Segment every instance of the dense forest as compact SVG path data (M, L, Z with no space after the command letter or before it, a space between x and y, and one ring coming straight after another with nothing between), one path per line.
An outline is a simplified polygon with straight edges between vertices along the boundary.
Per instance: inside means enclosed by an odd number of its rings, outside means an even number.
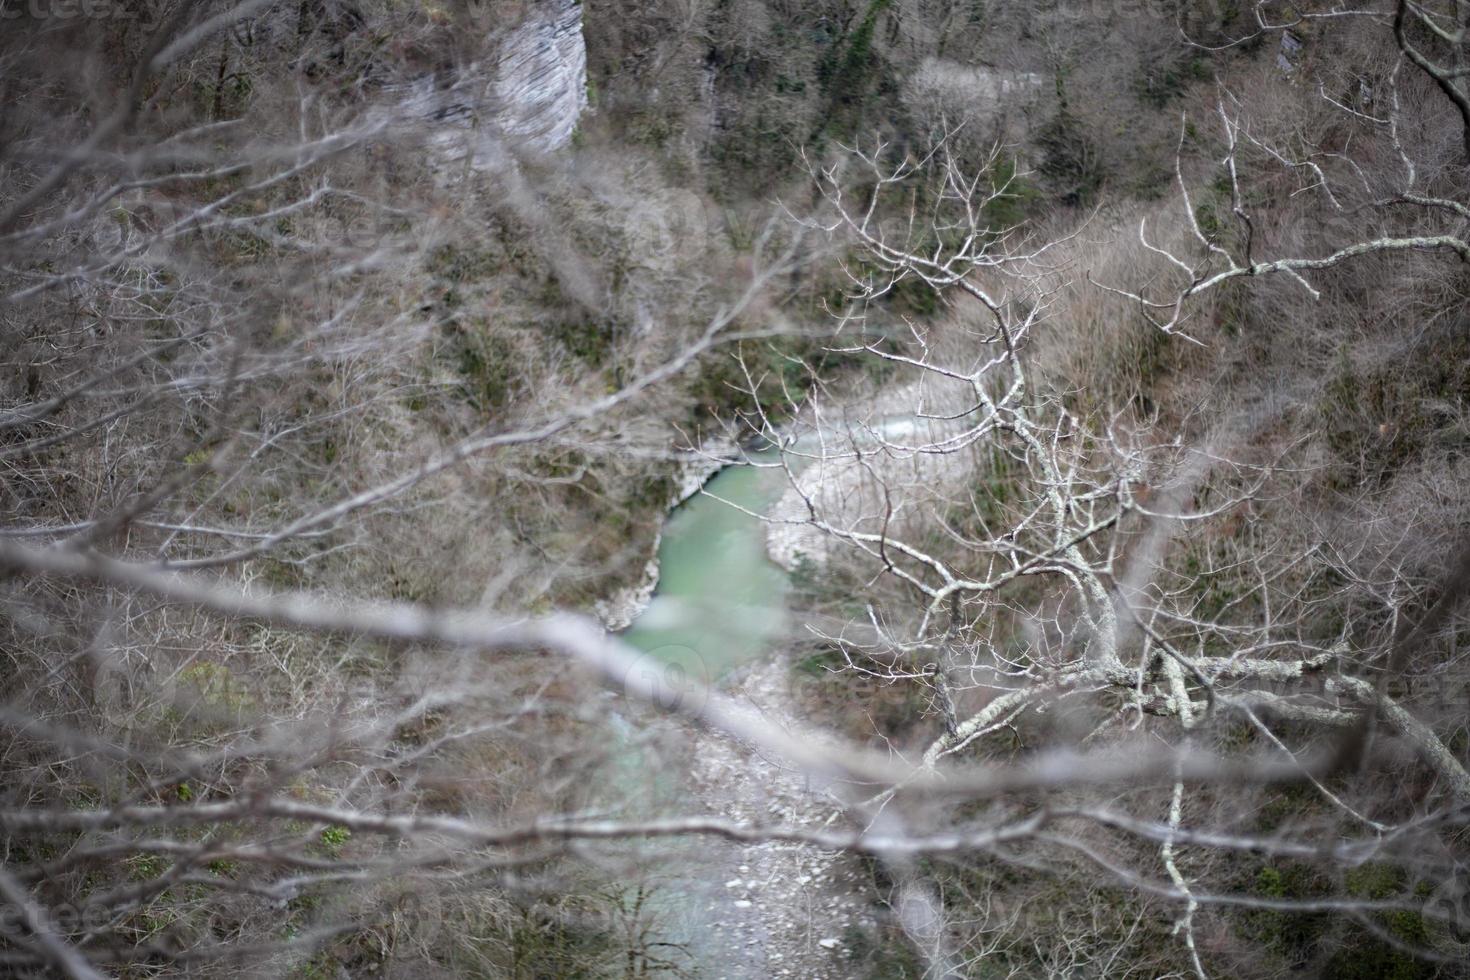
M1109 978L1470 977L1470 38L1467 0L0 0L0 976Z

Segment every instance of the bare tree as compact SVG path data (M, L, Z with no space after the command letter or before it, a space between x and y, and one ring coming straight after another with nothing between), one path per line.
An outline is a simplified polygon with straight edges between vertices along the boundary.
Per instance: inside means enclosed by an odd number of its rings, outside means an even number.
M1365 19L1391 28L1393 39L1404 59L1430 79L1460 118L1465 163L1470 163L1470 91L1466 88L1467 54L1470 44L1470 10L1459 0L1421 2L1400 0L1387 4L1289 4L1271 0L1258 0L1249 8L1254 29L1243 35L1213 45L1191 37L1192 42L1218 51L1266 36L1277 36L1303 27L1340 20ZM1291 43L1299 46L1301 41L1293 35Z
M1453 839L1470 795L1470 775L1437 726L1443 703L1420 701L1421 716L1399 699L1411 693L1397 682L1408 647L1447 640L1445 621L1426 615L1411 632L1400 611L1435 597L1452 609L1464 587L1454 561L1441 582L1418 578L1370 535L1348 551L1311 533L1223 548L1219 530L1289 494L1295 444L1262 456L1249 420L1218 419L1172 432L1136 419L1079 415L1031 362L1074 280L1064 238L1038 241L992 218L1008 190L995 155L976 173L963 172L942 140L927 157L889 162L884 147L849 154L853 169L813 170L834 215L819 228L853 243L849 301L838 317L839 349L888 365L885 395L843 412L821 398L792 404L796 428L756 417L760 433L778 444L791 489L771 528L793 564L816 561L811 576L835 578L869 595L859 617L811 621L814 641L837 657L833 670L920 689L943 730L922 749L920 769L937 772L1006 732L1033 732L1045 716L1064 744L1125 746L1142 736L1185 749L1225 746L1246 725L1251 743L1294 766L1319 795L1344 847L1365 849L1347 863L1385 862L1438 897L1459 887ZM1148 813L1104 804L1093 814L1113 829L1149 827L1161 880L1138 852L1130 863L1089 833L1038 832L1038 841L1075 852L1115 881L1177 902L1176 926L1195 974L1208 975L1197 931L1209 908L1259 901L1210 882L1209 849L1279 848L1282 836L1246 840L1226 830L1234 811L1213 793L1194 795L1180 779ZM1284 272L1317 296L1302 274L1375 251L1467 248L1457 234L1374 239L1344 247L1326 259L1260 259L1235 173L1242 123L1222 108L1236 216L1246 229L1243 261L1201 230L1185 189L1190 226L1211 273L1143 240L1191 280L1167 305L1139 299L1165 332L1179 328L1190 299L1232 278ZM1435 786L1423 812L1407 814L1370 782L1341 787L1342 766L1372 769L1395 744L1417 757ZM895 322L878 300L915 285L965 298L947 325ZM1374 912L1346 889L1320 900L1362 918ZM1040 857L1032 848L996 848L991 857L1025 862ZM897 806L890 790L866 800L871 813ZM1456 202L1423 198L1420 207L1454 216ZM1399 833L1418 838L1408 850L1396 850ZM1430 959L1453 954L1421 946ZM1455 662L1434 669L1455 678Z

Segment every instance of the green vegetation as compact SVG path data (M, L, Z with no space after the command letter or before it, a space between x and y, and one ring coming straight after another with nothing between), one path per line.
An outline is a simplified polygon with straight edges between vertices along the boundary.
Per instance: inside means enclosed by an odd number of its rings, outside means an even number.
M319 837L322 848L328 855L337 856L351 837L351 832L348 828L339 826L331 826L322 830Z

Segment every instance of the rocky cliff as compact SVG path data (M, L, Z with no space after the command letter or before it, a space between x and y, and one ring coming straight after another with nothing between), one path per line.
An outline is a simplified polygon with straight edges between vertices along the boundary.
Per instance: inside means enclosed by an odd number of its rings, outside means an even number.
M542 0L531 5L521 21L503 32L485 59L417 79L402 89L399 106L414 122L430 124L430 142L445 159L482 166L493 165L502 158L505 144L545 154L568 144L587 105L587 61L580 0Z
M501 108L496 121L504 134L539 150L552 150L569 142L587 105L587 59L582 27L582 5L580 0L542 0L521 25L509 33L502 45L493 88Z

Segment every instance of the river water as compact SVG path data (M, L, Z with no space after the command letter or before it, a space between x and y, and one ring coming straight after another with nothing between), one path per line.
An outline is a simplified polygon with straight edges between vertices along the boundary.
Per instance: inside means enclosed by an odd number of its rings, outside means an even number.
M788 484L781 467L739 464L725 467L667 518L658 552L659 577L656 595L621 638L646 654L645 677L657 679L670 700L686 696L689 680L713 686L733 671L767 657L790 626L786 603L791 586L788 574L767 557L765 524L752 514L768 514ZM653 938L683 952L669 956L688 976L709 977L763 976L767 942L732 949L729 942L738 918L758 922L757 912L722 884L735 871L740 848L712 841L664 841L638 847L654 888L645 906ZM676 723L645 716L638 729L617 715L623 729L615 773L600 794L628 817L695 812L734 817L725 807L734 801L713 798L690 767L710 764L699 755L728 754L733 750L707 742L685 730L674 738L687 750L674 752L653 733L680 731ZM773 451L750 455L755 462L775 462L779 457ZM742 936L752 939L758 934L743 926Z
M737 508L767 514L787 485L784 471L777 466L731 465L712 478L704 490L677 508L666 521L658 553L659 577L656 595L622 638L665 668L672 686L685 674L691 679L713 684L731 670L760 658L787 627L786 598L790 585L788 574L767 558L765 523ZM774 461L773 453L751 455L757 463Z

